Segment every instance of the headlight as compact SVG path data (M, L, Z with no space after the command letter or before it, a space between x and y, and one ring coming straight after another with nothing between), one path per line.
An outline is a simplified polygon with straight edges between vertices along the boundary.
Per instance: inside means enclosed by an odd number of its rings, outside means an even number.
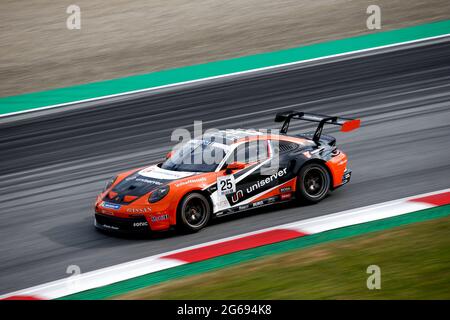
M114 183L116 181L117 177L114 177L112 178L107 182L103 191L104 192L110 188Z
M153 191L149 197L148 201L151 203L154 203L160 200L165 197L168 193L170 189L168 185L167 185L160 187Z

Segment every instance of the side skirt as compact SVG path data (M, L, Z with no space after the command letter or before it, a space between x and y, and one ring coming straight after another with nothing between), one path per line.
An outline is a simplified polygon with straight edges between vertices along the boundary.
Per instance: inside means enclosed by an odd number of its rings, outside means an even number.
M285 203L290 202L296 199L294 193L292 193L291 198L285 200L281 200L279 196L270 197L262 200L247 204L243 205L238 205L235 207L231 208L221 211L218 212L213 215L214 218L218 218L235 214L247 211L261 208L273 205Z

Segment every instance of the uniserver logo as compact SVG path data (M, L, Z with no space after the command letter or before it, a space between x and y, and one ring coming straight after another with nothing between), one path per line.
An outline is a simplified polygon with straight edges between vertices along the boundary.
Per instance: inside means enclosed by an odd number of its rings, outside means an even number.
M265 185L269 184L280 177L287 174L287 168L283 168L285 169L280 170L277 172L268 177L257 182L251 186L246 189L247 193L250 193L264 186Z

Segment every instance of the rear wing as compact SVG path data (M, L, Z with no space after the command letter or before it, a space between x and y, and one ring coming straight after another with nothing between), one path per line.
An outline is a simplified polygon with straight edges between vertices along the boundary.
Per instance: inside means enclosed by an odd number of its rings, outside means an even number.
M330 116L317 114L300 112L294 111L283 112L277 113L275 118L275 122L284 122L280 131L281 134L286 134L289 128L290 120L292 119L301 120L319 123L313 137L313 141L317 143L319 142L322 133L323 127L326 124L341 125L341 132L348 132L356 129L360 127L360 119L353 119L334 116Z

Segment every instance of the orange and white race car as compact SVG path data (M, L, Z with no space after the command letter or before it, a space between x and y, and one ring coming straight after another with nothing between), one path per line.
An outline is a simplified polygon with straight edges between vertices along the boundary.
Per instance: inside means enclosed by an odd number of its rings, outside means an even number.
M219 130L190 141L168 154L166 160L158 164L121 173L109 181L104 191L99 194L95 203L95 226L101 230L123 232L162 231L175 227L190 232L195 232L206 226L212 217L219 217L269 205L296 199L300 201L315 203L320 201L331 191L349 182L351 173L347 166L347 156L336 147L336 139L328 135L321 135L324 124L340 125L342 131L350 131L359 127L360 120L292 111L276 114L275 122L283 122L282 128L275 134L252 130ZM293 135L286 135L291 119L303 120L319 123L315 132Z

